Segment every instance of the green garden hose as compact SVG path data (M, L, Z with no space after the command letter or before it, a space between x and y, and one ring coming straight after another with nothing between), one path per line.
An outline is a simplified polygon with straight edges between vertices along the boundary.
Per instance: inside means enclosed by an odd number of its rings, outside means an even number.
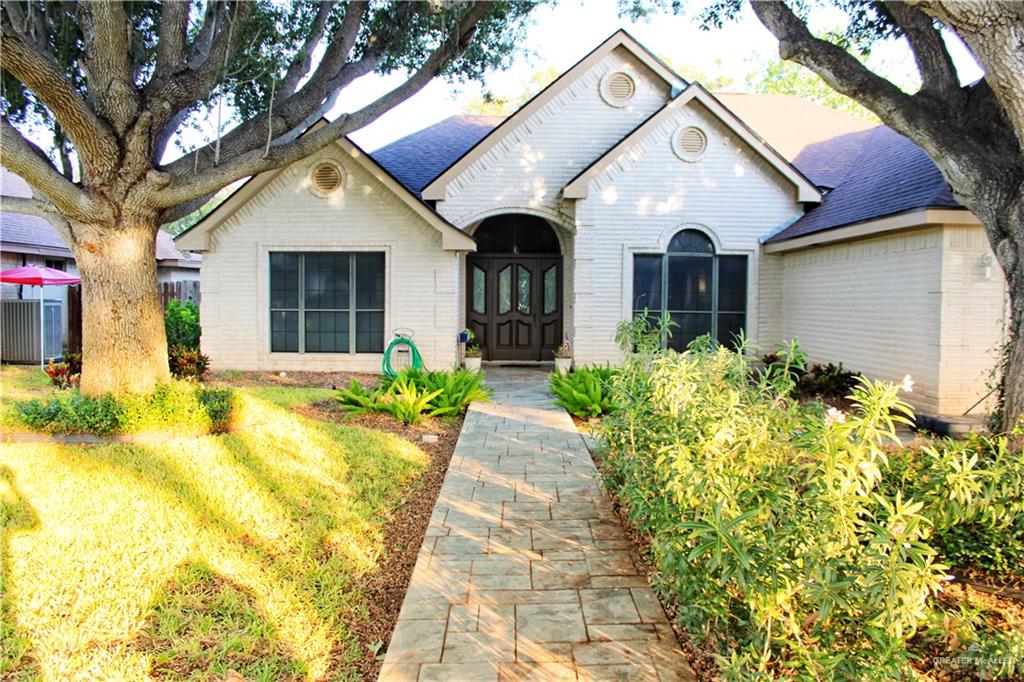
M392 353L397 346L404 345L408 346L410 350L411 366L418 369L423 367L423 363L422 358L416 346L408 336L397 335L388 346L384 354L382 362L382 373L389 378L394 378L397 373L393 368L391 362Z

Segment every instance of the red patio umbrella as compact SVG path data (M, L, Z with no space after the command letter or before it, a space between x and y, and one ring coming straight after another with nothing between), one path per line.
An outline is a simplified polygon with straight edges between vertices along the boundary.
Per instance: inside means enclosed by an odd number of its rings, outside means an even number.
M40 286L40 362L41 368L45 361L45 326L43 292L42 286L57 285L75 285L80 283L80 278L56 269L34 265L10 269L0 273L0 282L5 283Z

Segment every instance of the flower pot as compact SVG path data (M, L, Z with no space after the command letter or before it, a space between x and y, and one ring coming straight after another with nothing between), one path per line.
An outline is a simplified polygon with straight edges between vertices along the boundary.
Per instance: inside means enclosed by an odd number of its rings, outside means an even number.
M465 369L475 372L479 372L481 367L481 357L465 357L464 360L464 365Z
M572 363L572 358L554 358L555 366L555 370L559 373L565 375L570 371Z

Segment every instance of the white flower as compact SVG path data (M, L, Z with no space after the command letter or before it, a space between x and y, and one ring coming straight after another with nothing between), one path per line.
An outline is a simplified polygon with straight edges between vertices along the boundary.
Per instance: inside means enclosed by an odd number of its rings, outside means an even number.
M900 387L901 390L907 393L912 393L913 389L914 382L910 375L906 374L902 380Z
M826 426L832 426L836 424L845 423L846 421L846 416L844 412L834 407L830 407L825 416Z

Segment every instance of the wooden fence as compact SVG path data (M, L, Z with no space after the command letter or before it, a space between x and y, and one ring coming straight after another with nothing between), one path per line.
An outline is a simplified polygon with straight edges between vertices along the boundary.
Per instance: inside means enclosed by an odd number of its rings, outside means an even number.
M182 302L190 301L198 304L200 299L199 282L196 280L188 281L164 282L160 283L160 290L161 302L164 307L173 299Z

